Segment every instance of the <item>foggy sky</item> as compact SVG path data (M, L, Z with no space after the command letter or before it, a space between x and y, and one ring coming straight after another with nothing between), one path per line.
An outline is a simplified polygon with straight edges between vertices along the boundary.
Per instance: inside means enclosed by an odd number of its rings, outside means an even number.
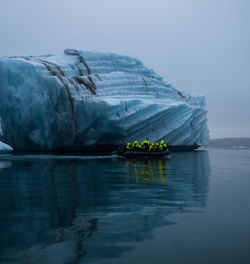
M212 138L241 136L250 137L250 0L87 0L0 0L0 56L13 55L38 55L50 53L62 53L65 48L104 50L115 52L139 58L147 66L153 69L174 85L176 89L188 92L194 92L205 96L207 102L210 136Z

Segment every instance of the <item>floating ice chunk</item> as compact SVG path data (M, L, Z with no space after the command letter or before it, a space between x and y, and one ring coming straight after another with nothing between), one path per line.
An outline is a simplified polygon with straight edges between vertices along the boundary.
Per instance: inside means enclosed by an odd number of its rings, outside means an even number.
M0 141L0 154L5 153L7 153L13 151L13 148L6 144Z

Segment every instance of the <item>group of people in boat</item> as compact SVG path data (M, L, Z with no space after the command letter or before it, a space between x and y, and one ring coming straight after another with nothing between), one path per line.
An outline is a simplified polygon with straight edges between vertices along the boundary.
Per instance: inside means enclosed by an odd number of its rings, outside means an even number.
M167 145L163 139L159 144L158 142L150 144L148 140L148 138L144 138L146 139L142 142L138 143L138 141L134 141L134 143L133 144L129 143L127 143L126 147L126 151L146 152L165 152L167 149Z

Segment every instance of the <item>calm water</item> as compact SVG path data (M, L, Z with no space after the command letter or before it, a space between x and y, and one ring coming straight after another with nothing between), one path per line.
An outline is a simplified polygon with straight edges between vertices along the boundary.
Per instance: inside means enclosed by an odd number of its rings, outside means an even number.
M250 150L220 150L216 150L173 153L170 160L125 160L112 157L28 156L0 155L0 263L28 263L32 264L47 263L55 264L86 263L110 264L115 263L151 263L155 264L160 263L250 263Z

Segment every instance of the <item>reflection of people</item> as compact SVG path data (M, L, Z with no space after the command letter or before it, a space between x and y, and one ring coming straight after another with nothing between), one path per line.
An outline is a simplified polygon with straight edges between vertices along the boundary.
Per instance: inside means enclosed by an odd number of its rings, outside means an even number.
M167 174L166 165L166 161L165 163L162 161L160 161L160 171L161 181L164 182L165 182Z
M163 183L166 181L167 173L166 165L166 161L162 160L153 161L151 160L134 160L132 161L128 161L126 162L127 168L127 174L129 178L130 181L134 181L137 183L143 182L145 183L154 182L158 182Z
M142 171L141 169L140 175L143 179L143 181L148 182L150 182L150 172L149 163L148 161L144 161L142 167Z

